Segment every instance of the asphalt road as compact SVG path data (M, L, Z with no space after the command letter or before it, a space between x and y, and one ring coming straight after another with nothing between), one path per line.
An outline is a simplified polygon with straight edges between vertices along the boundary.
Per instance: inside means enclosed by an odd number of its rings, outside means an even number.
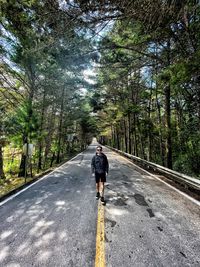
M97 212L97 201L95 197L95 182L90 173L90 163L95 151L96 143L93 143L85 152L47 176L22 193L0 206L0 267L27 267L46 266L53 267L70 266L93 267L95 263ZM110 172L107 179L105 194L106 201L105 212L105 254L107 267L158 266L200 266L200 206L194 203L162 182L145 173L140 174L128 160L105 148L104 151L110 161Z

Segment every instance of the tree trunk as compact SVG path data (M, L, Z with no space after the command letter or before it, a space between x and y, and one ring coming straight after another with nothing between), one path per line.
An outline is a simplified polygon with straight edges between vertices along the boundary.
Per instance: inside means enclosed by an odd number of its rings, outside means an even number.
M114 135L113 144L114 148L117 148L117 143L116 132L116 128L114 125L113 130Z
M29 82L30 86L29 91L29 95L27 101L27 119L24 131L23 141L23 145L26 144L28 148L29 140L30 135L31 137L32 128L31 130L31 125L33 114L33 101L35 90L36 90L35 83L36 78L34 70L34 63L30 60L27 64L27 75L29 78ZM20 170L18 175L19 177L24 176L26 177L27 172L26 171L28 156L23 154L22 155L20 166Z
M166 139L166 167L172 169L172 150L171 131L171 109L170 105L171 91L170 81L168 81L167 84L164 89L165 101L165 123L167 136ZM167 52L167 61L168 67L170 64L170 41L168 41Z
M111 124L111 146L114 147L114 128Z
M49 153L51 148L52 140L52 136L54 131L55 119L55 114L56 106L52 104L52 109L50 119L48 125L49 132L45 139L45 153L43 165L43 168L47 167L46 166L47 161Z
M147 138L148 142L147 159L148 161L152 161L152 140L151 127L152 129L151 124L151 113L152 97L152 87L151 85L150 91L150 95L148 109L148 134Z
M157 112L159 127L159 139L160 155L161 161L163 166L165 166L165 156L163 144L163 131L162 133L163 126L161 116L161 109L158 97L158 88L157 79L156 82L155 92L156 96L156 102ZM155 64L155 71L157 77L158 74L158 67L159 69L158 64L156 59ZM156 56L157 54L157 47L155 50Z
M116 127L116 135L117 145L117 149L120 150L120 139L118 129Z
M51 159L50 167L54 166L53 165L53 162L55 158L55 153L54 151Z
M3 153L2 146L0 143L0 179L5 179L5 176L3 168Z
M40 170L42 170L42 156L43 144L43 140L42 136L43 128L44 119L45 107L46 94L46 90L44 88L43 99L42 106L41 119L40 123L39 136L40 139L39 144L38 159L38 165L37 172L39 173Z
M140 141L140 149L141 147L140 151L140 155L139 156L144 159L145 159L145 154L143 140L140 128L140 123L138 118L137 117L138 132L138 137Z
M129 111L128 116L128 151L131 155L132 153L132 140L131 135L132 137L131 131L132 133L131 128L131 115Z
M136 116L134 112L133 119L133 137L134 139L133 143L134 151L133 152L135 153L132 153L136 156L138 156L138 146L137 139L136 124Z
M26 162L27 158L26 160L26 155L22 154L20 165L19 170L18 177L24 177L25 175Z
M160 105L157 93L157 85L156 87L156 102L158 115L159 129L159 140L160 150L160 154L163 167L164 165L165 167L165 158L164 154L163 141L162 126L161 111Z
M62 95L61 104L60 119L59 123L58 136L57 154L56 161L57 164L60 163L60 158L61 146L62 130L63 120L64 104L64 100L65 94L64 96L65 90L64 85L63 87Z
M172 151L171 134L171 117L170 100L170 96L171 92L170 85L167 85L165 88L165 122L167 134L166 141L166 167L171 169L172 167Z
M126 123L126 119L124 117L123 123L124 121L124 137L125 141L124 139L125 143L125 151L127 154L128 150L128 144L127 131Z

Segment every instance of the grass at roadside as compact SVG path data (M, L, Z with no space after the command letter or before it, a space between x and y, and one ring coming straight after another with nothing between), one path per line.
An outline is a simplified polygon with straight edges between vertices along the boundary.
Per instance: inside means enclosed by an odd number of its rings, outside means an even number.
M0 197L1 197L7 194L11 191L18 188L23 185L25 185L25 178L23 177L17 177L17 173L11 173L7 172L6 175L6 179L0 180ZM81 152L79 151L77 151L67 156L62 162L58 164L54 163L55 164L51 167L41 171L42 172L37 173L35 169L33 169L33 177L28 176L26 179L26 183L28 183L33 180L37 179L37 178L42 176L51 171L57 167L58 167L75 156L77 154Z
M0 197L4 196L5 195L11 191L25 184L25 182L24 178L21 178L16 177L12 178L6 179L2 181L0 181ZM26 181L27 182L28 182L35 178L32 178L28 177Z

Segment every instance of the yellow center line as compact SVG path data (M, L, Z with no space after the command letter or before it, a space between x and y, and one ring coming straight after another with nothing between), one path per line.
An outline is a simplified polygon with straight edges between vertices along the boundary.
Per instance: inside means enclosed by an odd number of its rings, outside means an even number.
M96 243L96 254L95 263L95 267L105 267L105 241L104 224L104 207L99 200L98 207L98 213L97 226Z

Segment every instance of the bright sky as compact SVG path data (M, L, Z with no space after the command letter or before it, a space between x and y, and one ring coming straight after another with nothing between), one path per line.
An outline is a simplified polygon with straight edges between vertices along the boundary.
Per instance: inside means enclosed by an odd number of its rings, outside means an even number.
M88 69L83 71L84 79L90 84L95 84L96 82L96 75L95 68L91 69Z

